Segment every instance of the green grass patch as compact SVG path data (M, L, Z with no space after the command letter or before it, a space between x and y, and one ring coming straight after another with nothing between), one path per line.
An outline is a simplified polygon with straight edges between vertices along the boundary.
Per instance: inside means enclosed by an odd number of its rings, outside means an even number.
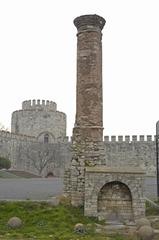
M6 171L1 170L0 173L0 178L19 178L19 177L13 174Z
M4 202L6 201L0 203L0 239L7 240L19 240L26 240L24 239L33 240L83 240L124 240L124 237L117 236L113 238L94 233L94 229L95 223L100 223L94 218L83 217L83 208L77 208L70 206L58 205L60 206L52 206L48 203L44 202L32 202L28 201L20 202ZM23 222L22 228L17 229L10 229L7 225L8 220L14 216L19 217ZM74 225L77 223L83 223L86 227L88 223L91 227L83 234L79 234L74 232Z
M154 206L147 201L146 202L146 215L148 216L153 215L157 215L158 217L159 213L159 208L155 206ZM159 201L158 200L156 201L153 202L156 203L159 207Z

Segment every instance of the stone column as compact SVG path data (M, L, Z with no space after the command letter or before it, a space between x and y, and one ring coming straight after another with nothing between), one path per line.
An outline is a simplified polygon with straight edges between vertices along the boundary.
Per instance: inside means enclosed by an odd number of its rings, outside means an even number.
M105 20L101 17L97 15L85 15L78 17L74 20L75 27L76 25L78 31L77 36L77 73L76 106L76 116L75 125L73 130L72 147L72 151L73 155L71 164L70 177L71 190L70 191L71 200L72 204L77 206L84 204L84 196L85 192L84 188L85 184L85 166L94 166L100 164L104 155L103 146L103 119L102 112L103 114L102 87L102 46L101 42L102 36L101 31L105 24Z
M76 131L80 134L81 138L86 139L92 141L101 141L103 137L103 115L102 84L102 45L101 41L102 39L102 35L101 31L105 24L105 20L101 17L97 15L86 15L78 17L74 20L75 27L76 26L78 31L77 36L77 78L76 101L76 118L75 125L73 133L76 135Z

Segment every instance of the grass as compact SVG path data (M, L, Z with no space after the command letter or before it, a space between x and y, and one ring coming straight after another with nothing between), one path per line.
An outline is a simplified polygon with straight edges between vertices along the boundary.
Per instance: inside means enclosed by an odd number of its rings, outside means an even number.
M83 211L81 208L77 208L70 206L59 205L57 206L52 206L48 203L44 202L32 202L28 201L20 202L4 202L6 201L0 203L0 239L7 240L43 240L124 240L125 238L118 236L112 238L101 235L94 232L94 227L97 220L93 218L83 217ZM21 217L23 223L22 227L18 229L10 229L7 225L8 219L14 216ZM87 230L85 234L79 234L74 232L74 225L79 222L85 225L90 224L91 228Z
M61 204L57 206L53 206L46 202L33 202L29 201L17 202L10 202L4 201L0 203L0 240L63 240L125 240L127 239L121 236L116 236L112 237L99 234L95 233L95 224L98 223L103 224L100 222L94 218L83 217L83 208L77 208L70 206L67 204ZM18 229L10 229L7 225L8 220L14 216L21 218L23 222L23 226ZM86 232L83 234L79 234L74 232L74 227L76 223L83 223L86 227ZM150 206L148 202L146 205L146 211L147 215L159 215L159 210Z
M159 215L159 208L156 207L151 205L147 200L146 203L146 214L147 216L152 215ZM158 201L153 201L157 204L158 204L159 207L159 201L157 200Z
M14 174L4 171L1 170L0 173L0 178L20 178Z

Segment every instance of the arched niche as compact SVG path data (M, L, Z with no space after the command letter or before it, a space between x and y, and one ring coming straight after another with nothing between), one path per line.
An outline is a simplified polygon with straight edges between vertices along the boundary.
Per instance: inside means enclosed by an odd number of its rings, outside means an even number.
M97 208L98 214L104 216L107 221L116 222L123 222L128 220L129 221L133 221L132 199L132 196L130 191L127 185L121 182L117 181L113 181L105 184L100 190L98 194Z

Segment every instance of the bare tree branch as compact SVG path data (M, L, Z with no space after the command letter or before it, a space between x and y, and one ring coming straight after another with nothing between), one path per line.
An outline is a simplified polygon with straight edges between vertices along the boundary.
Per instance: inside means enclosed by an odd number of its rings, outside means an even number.
M49 147L46 144L44 147L44 144L41 148L37 147L37 149L35 145L28 149L28 151L26 153L27 158L32 162L33 166L37 171L38 169L38 173L41 174L44 168L55 159L55 149L54 151L50 151Z

